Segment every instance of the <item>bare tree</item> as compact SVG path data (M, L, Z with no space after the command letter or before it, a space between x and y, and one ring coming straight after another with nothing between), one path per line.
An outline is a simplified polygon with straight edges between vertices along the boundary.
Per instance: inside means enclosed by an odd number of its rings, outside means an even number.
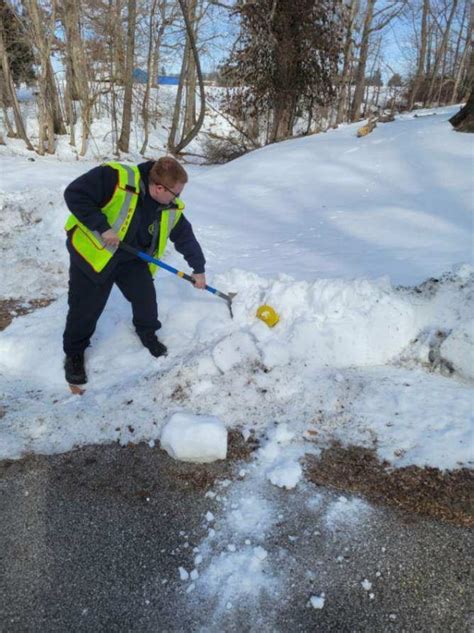
M65 61L67 82L66 83L66 101L71 144L75 145L75 131L76 114L74 108L74 101L79 102L81 110L82 136L80 155L84 155L87 148L87 140L89 136L91 121L91 112L94 99L90 93L89 86L89 71L84 53L84 42L81 36L81 30L82 18L80 0L62 0L60 15L64 30L65 38Z
M128 152L129 150L132 110L133 84L133 76L135 52L135 38L136 16L136 0L128 0L127 33L126 61L125 66L125 75L124 79L125 83L122 120L122 124L120 137L118 141L118 149L124 152Z
M34 149L27 135L22 116L18 100L8 57L5 45L4 38L3 24L0 21L0 61L2 71L0 75L0 92L2 100L2 106L6 112L7 102L12 105L17 134L23 140L30 151ZM7 115L5 119L9 128L9 134L13 134Z
M347 97L348 89L350 85L350 77L353 55L353 32L355 20L359 9L359 0L350 0L343 10L344 34L343 63L342 72L339 79L339 86L337 106L336 125L342 122L346 117Z
M410 111L412 109L418 93L423 77L425 68L427 47L428 21L428 17L430 9L430 0L423 0L423 4L421 20L421 30L417 64L416 73L412 85L408 101L408 107Z
M33 45L39 69L38 84L38 98L39 132L38 153L43 154L45 150L51 154L55 152L55 133L62 134L66 133L65 127L60 107L58 94L51 62L51 50L55 35L56 7L56 0L51 1L48 12L38 5L37 0L22 0L27 11L27 19L25 23L28 29Z
M459 90L463 77L466 73L466 69L471 51L471 61L472 59L472 47L471 43L472 33L472 25L468 32L465 43L464 48L457 71L456 71L452 94L450 99L451 103L456 103L458 100ZM472 60L471 63L472 66Z
M196 137L200 130L204 120L206 101L204 85L199 55L196 43L195 33L193 27L192 18L196 16L190 16L189 12L184 0L178 0L180 5L186 28L187 38L187 43L192 53L199 86L200 104L200 109L198 118L192 128L188 130L184 129L180 140L176 144L170 132L170 137L168 145L170 151L175 154L179 153ZM191 9L193 6L195 11L195 2L192 0ZM183 68L185 68L185 56L183 62Z
M472 53L472 42L474 22L474 12L470 1L465 0L462 16L458 29L455 51L452 62L451 79L453 87L450 99L450 103L456 103L460 97L466 97L469 92L469 79L471 75ZM461 95L458 94L461 89Z
M196 122L196 85L197 81L196 66L191 46L187 45L186 68L185 78L186 76L185 91L183 126L183 130L191 130ZM188 17L192 26L195 43L198 39L198 29L201 18L200 9L196 0L189 0L188 3L189 12Z
M165 0L159 4L160 14L159 27L157 17L158 0L152 0L149 12L148 21L148 30L147 71L147 76L144 96L141 110L144 130L144 138L140 153L145 154L148 143L149 137L150 111L149 113L151 88L155 84L157 77L157 73L155 74L155 66L158 62L157 56L159 53L160 43L167 23L165 18L167 3Z
M381 7L377 9L376 4L378 0L367 0L366 8L363 20L363 26L359 50L359 56L355 76L355 86L351 109L351 120L355 121L359 120L361 107L364 95L366 68L369 53L370 39L371 35L375 32L383 29L397 16L404 10L405 0L395 0L383 3Z
M448 40L453 19L455 15L458 4L458 0L451 0L451 7L444 30L443 30L440 43L438 47L432 71L432 76L429 88L427 100L428 104L432 102L436 85L437 77L440 66L444 63Z

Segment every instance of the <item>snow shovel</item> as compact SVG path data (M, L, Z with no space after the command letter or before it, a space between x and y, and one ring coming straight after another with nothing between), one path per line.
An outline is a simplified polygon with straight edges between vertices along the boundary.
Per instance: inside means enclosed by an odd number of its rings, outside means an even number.
M193 277L143 252L123 242L121 242L119 247L126 251L135 255L148 263L152 263L194 284ZM268 326L273 327L278 323L279 317L275 310L270 305L261 305L257 311L256 316ZM226 294L206 284L205 289L210 292L225 300L229 309L231 318L233 318L232 305L232 301L237 293L230 293Z
M194 280L192 276L180 271L158 259L154 258L147 254L123 242L121 242L119 247L122 249L135 255L148 263L152 263L194 284ZM205 290L225 300L229 309L231 318L233 318L232 305L232 301L237 293L230 293L226 294L206 284Z

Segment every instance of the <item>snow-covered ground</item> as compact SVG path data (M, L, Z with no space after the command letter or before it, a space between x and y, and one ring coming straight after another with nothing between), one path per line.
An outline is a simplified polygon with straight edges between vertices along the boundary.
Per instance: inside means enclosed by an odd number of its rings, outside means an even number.
M70 180L96 163L20 154L9 147L1 148L1 253L5 271L0 280L0 297L30 299L49 296L57 299L48 307L17 319L0 336L0 365L4 414L0 427L0 458L17 458L27 452L62 452L87 443L158 441L163 426L175 412L216 417L227 426L262 436L276 424L291 429L292 438L265 467L270 481L289 487L298 483L298 457L334 440L370 446L395 466L413 464L455 468L472 460L473 361L472 174L472 137L453 132L447 120L454 109L447 108L425 117L402 116L393 123L381 125L369 136L358 140L354 124L320 135L274 144L220 167L192 167L185 196L187 212L208 259L208 282L225 291L238 291L232 321L225 303L162 271L156 279L163 339L169 349L168 358L155 360L141 346L132 329L129 306L118 291L113 293L86 357L90 383L84 397L70 396L63 379L61 340L67 304L67 258L62 227L67 216L61 193ZM280 315L280 322L272 330L254 317L257 306L270 303ZM166 260L182 269L186 266L173 250Z

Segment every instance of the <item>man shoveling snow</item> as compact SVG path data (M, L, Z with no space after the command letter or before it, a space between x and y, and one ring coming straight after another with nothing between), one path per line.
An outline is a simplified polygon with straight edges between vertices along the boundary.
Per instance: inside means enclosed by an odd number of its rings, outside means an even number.
M180 196L188 179L186 171L174 158L164 157L155 162L151 161L133 167L112 161L91 170L73 181L65 190L65 199L71 214L66 222L67 244L70 256L68 312L62 345L65 353L65 376L68 383L76 387L75 392L80 393L80 386L87 382L84 360L84 354L115 283L132 306L133 321L138 337L153 356L159 357L167 354L167 348L155 335L160 327L153 276L157 266L143 261L130 252L118 248L121 242L156 258L162 257L169 237L177 251L183 255L193 272L192 278L196 288L205 288L205 258L189 222L183 214L184 206Z

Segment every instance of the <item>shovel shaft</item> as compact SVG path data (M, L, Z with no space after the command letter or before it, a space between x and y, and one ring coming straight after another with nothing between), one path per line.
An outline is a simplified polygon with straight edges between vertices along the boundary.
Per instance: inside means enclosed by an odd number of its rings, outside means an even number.
M125 243L121 242L120 244L120 248L137 256L147 263L152 263L188 281L193 284L195 283L194 278L190 275L175 268L166 263L147 254ZM225 300L230 304L232 301L232 297L224 293L213 287L206 285L205 290Z

